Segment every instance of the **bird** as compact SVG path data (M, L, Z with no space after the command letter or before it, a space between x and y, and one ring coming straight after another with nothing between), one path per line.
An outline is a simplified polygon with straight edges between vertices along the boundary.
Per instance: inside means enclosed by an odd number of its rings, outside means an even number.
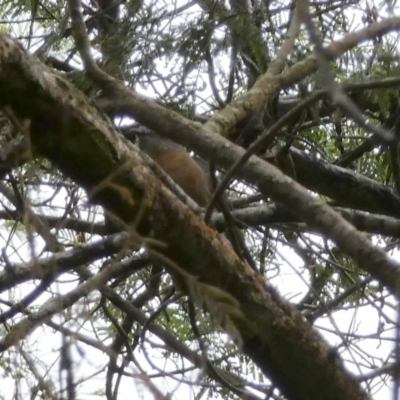
M206 166L203 168L196 162L182 146L168 139L163 138L154 132L146 129L134 129L133 131L123 132L124 136L129 140L135 142L137 146L153 160L191 199L201 207L206 207L211 197L211 184L208 176L206 173ZM116 233L124 230L124 224L110 212L105 211L105 229L107 234Z
M168 139L162 137L153 131L145 129L137 129L134 133L138 147L152 159L156 162L161 169L193 200L201 207L205 208L208 204L211 198L211 182L207 173L206 163L200 164L202 160L197 161L188 153L184 147ZM256 270L256 266L253 259L246 246L244 237L242 233L237 227L231 226L226 233L228 238L239 257L246 260L253 269ZM106 226L109 233L118 231L119 230L111 217L106 215ZM127 131L124 136L132 141L132 132ZM221 198L221 206L225 205L225 211L228 207L225 198Z
M164 172L178 185L182 188L185 193L201 207L206 207L211 196L211 188L210 181L204 170L189 154L182 146L168 139L165 139L154 133L150 132L146 132L138 135L138 147L157 163Z
M207 174L205 173L206 167L202 168L200 165L201 159L197 163L182 146L168 139L163 138L152 132L145 132L145 133L137 135L139 148L152 158L172 179L175 183L181 187L187 195L193 199L198 205L204 208L208 205L211 197L211 183ZM254 270L257 270L255 263L245 244L245 239L242 232L233 225L226 232L226 237L231 243L235 251L241 259L245 259ZM219 206L222 210L227 218L229 213L229 205L225 197L220 198Z

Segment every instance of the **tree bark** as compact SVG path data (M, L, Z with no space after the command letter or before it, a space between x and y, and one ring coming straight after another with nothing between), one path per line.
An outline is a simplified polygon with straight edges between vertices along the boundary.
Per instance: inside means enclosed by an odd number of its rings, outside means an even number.
M29 55L13 40L0 32L0 98L3 105L10 105L18 115L32 120L31 138L34 156L46 156L68 177L86 190L91 201L100 204L123 220L143 238L151 231L154 238L166 245L158 250L176 265L170 269L182 279L184 289L200 303L205 303L217 321L242 345L242 349L279 388L288 399L302 399L351 400L367 398L357 382L344 368L338 356L319 336L297 310L282 298L258 275L238 258L230 246L167 189L161 183L143 161L137 149L123 140L109 120L91 104L85 96L64 79Z

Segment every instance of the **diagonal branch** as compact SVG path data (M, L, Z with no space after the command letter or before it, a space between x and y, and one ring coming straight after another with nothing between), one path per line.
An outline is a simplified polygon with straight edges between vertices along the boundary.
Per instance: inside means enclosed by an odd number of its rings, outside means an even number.
M43 155L55 163L63 173L88 191L91 201L100 204L136 229L144 237L151 229L155 239L166 244L159 251L201 283L215 288L205 291L204 295L214 294L215 298L201 298L202 293L196 293L198 302L214 303L214 315L226 313L226 304L217 297L223 292L233 298L238 306L236 314L222 316L221 320L231 319L231 325L241 336L244 351L274 382L288 399L362 399L367 398L356 381L344 369L340 361L295 308L282 299L248 266L240 261L227 243L223 240L196 215L163 186L143 161L137 149L122 139L108 119L91 105L84 96L69 83L25 53L19 45L4 34L0 34L0 99L12 106L16 113L32 119L32 141L35 153ZM252 157L241 173L245 179L257 184L265 193L271 185L273 196L292 209L297 208L307 221L338 242L341 248L351 254L394 292L398 293L397 266L389 260L383 251L376 249L348 223L342 220L327 206L316 203L302 187L262 160ZM243 153L242 149L228 143L221 137L207 133L197 139L195 129L186 121L166 111L165 130L172 131L172 118L176 129L180 128L199 144L199 152L204 154L206 149L224 166L230 165ZM23 338L38 321L34 320L17 331L16 335L0 342L4 348ZM142 97L137 97L129 90L120 85L121 94L131 98L136 113L140 103L154 109L155 104ZM91 289L100 288L105 277L101 274L101 281L92 284ZM44 313L39 320L46 321L50 314ZM72 298L78 300L81 291ZM195 279L190 283L195 287Z

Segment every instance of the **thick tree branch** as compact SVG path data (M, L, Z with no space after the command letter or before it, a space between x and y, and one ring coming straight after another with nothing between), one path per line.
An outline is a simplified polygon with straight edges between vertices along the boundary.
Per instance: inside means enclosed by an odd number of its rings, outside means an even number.
M371 241L359 232L326 204L310 195L308 191L276 168L253 155L236 173L247 182L258 187L263 194L282 204L290 211L297 215L311 227L335 242L341 250L352 257L357 263L359 267L367 271L389 289L393 293L400 296L400 270L398 265L394 260L390 259L382 249L372 246ZM243 149L231 143L224 138L207 130L198 131L197 124L191 122L176 113L165 109L149 99L134 92L116 81L114 86L109 94L114 96L113 102L99 100L108 112L133 116L140 122L175 141L195 150L202 157L225 169L229 169L244 153Z
M300 62L289 68L281 74L275 74L275 71L270 72L268 71L258 79L253 88L247 93L231 103L206 123L202 130L217 133L223 135L236 125L240 121L249 115L253 114L271 99L281 87L288 87L293 84L299 82L316 71L318 66L315 56L309 56L304 61ZM341 41L335 42L325 50L332 59L357 46L356 45L372 37L376 37L382 35L398 28L400 24L400 17L392 17L370 25L366 28L346 35Z
M300 183L311 190L331 198L337 202L337 205L395 217L400 217L400 197L395 190L372 179L368 178L348 169L325 162L312 157L297 149L291 147L290 151L296 170L297 178Z
M231 324L241 336L244 351L274 382L289 399L363 399L367 397L352 377L345 372L341 363L294 307L284 301L249 267L241 262L229 246L159 182L142 160L136 148L124 142L111 123L87 101L85 97L67 82L29 56L12 39L0 33L0 97L3 102L11 105L17 113L32 119L32 139L37 153L44 155L55 163L61 171L87 190L92 201L101 204L137 229L143 236L151 229L155 238L167 245L161 251L181 268L205 284L214 286L222 293L228 292L240 306L236 314L231 316ZM250 181L256 180L264 192L269 183L275 183L274 196L279 200L284 198L288 189L294 188L294 192L286 202L289 207L300 206L301 214L316 213L315 225L328 212L328 224L336 222L337 216L330 208L316 204L304 189L261 160L249 159L249 168L243 170L243 176ZM355 255L360 263L371 257L370 267L379 261L379 265L385 272L382 276L376 275L396 293L398 286L394 276L386 276L388 270L396 270L383 253L376 250L349 225L339 220L339 228L329 228L328 235L338 239L342 248L349 250L347 242L357 237ZM212 135L203 136L205 145L202 152L215 143L211 156L215 157L215 149L219 150L221 166L240 156L241 150ZM22 325L15 336L7 336L1 343L3 349L23 338L40 321L34 320ZM121 85L122 94L153 109L154 104L142 97L136 97ZM91 286L91 290L101 288L109 271L105 270ZM41 322L46 321L55 308L46 308L37 315ZM215 299L215 312L224 312L225 308ZM80 290L69 297L66 301L77 299L84 293ZM196 299L202 301L201 292ZM178 120L175 129L183 122Z

